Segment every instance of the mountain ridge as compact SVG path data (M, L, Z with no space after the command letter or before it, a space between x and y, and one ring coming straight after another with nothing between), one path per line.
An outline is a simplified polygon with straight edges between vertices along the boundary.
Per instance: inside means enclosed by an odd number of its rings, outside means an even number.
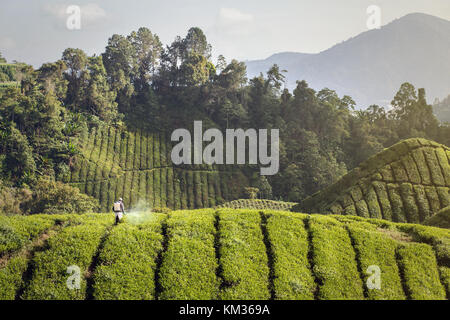
M341 95L349 95L354 98L359 107L366 107L372 104L387 106L397 90L403 82L411 82L416 86L425 88L431 101L435 98L443 98L448 95L450 84L450 62L448 58L450 54L450 21L421 13L413 13L393 21L376 30L369 30L318 53L314 54L287 52L283 52L272 55L265 60L246 61L249 78L256 76L261 72L265 72L275 63L279 65L281 70L287 69L286 80L286 86L290 89L295 88L297 80L306 80L312 88L319 90L326 87L335 90ZM428 50L418 50L418 48L428 48Z

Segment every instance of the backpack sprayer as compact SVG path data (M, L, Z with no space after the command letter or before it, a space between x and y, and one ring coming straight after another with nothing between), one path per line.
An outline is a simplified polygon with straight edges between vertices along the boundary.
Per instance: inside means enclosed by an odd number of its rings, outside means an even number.
M116 223L117 223L121 221L124 214L125 214L123 202L122 198L119 198L119 200L115 202L114 201L113 208L114 213L115 211L116 219Z

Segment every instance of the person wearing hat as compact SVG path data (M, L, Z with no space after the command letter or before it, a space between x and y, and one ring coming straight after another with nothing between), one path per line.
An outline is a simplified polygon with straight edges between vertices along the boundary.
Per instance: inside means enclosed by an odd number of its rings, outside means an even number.
M125 212L124 213L124 208L123 199L121 198L119 198L119 200L115 202L114 201L113 210L115 214L115 224L117 225L121 220Z

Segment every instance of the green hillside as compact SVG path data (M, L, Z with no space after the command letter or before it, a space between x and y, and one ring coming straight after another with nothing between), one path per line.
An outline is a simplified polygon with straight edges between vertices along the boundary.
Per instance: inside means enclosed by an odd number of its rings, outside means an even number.
M419 223L432 216L445 207L450 206L450 149L443 145L423 139L409 139L401 142L364 161L360 166L350 172L334 184L302 201L293 209L297 211L315 213L355 215L366 217L402 222Z
M123 198L127 207L166 207L174 209L190 209L217 206L225 201L238 198L248 182L240 170L229 166L223 166L219 167L207 165L185 166L174 166L171 161L170 154L172 147L171 141L164 134L150 133L142 131L132 132L117 130L111 127L103 128L95 128L81 136L81 155L77 156L66 182L99 200L102 211L109 211L113 201L119 197Z
M113 227L113 216L105 214L67 215L45 215L0 217L0 299L445 299L449 297L450 283L450 231L421 225L392 223L387 221L337 215L333 216L310 215L276 211L217 209L205 209L193 211L174 211L167 214L157 213L131 212L123 223ZM380 289L374 289L367 285L371 273L366 271L376 265L381 270ZM79 289L69 289L66 283L74 266L78 267L81 275Z

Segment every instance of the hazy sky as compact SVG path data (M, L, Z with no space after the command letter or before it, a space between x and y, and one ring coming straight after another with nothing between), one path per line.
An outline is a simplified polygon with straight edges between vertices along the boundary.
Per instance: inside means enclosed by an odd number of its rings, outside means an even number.
M63 50L68 47L81 48L89 54L102 52L110 36L115 33L126 34L144 25L158 35L164 44L170 44L177 35L184 36L191 26L197 26L203 29L213 47L213 55L223 54L228 58L246 60L265 58L276 52L289 51L316 53L367 30L366 23L368 17L366 10L369 5L378 5L381 9L383 24L412 12L426 13L450 20L450 0L269 0L130 0L71 0L67 1L51 0L0 0L0 51L9 60L19 60L38 66L42 63L59 59ZM65 26L68 15L65 11L68 5L77 5L81 7L81 30L70 30Z

